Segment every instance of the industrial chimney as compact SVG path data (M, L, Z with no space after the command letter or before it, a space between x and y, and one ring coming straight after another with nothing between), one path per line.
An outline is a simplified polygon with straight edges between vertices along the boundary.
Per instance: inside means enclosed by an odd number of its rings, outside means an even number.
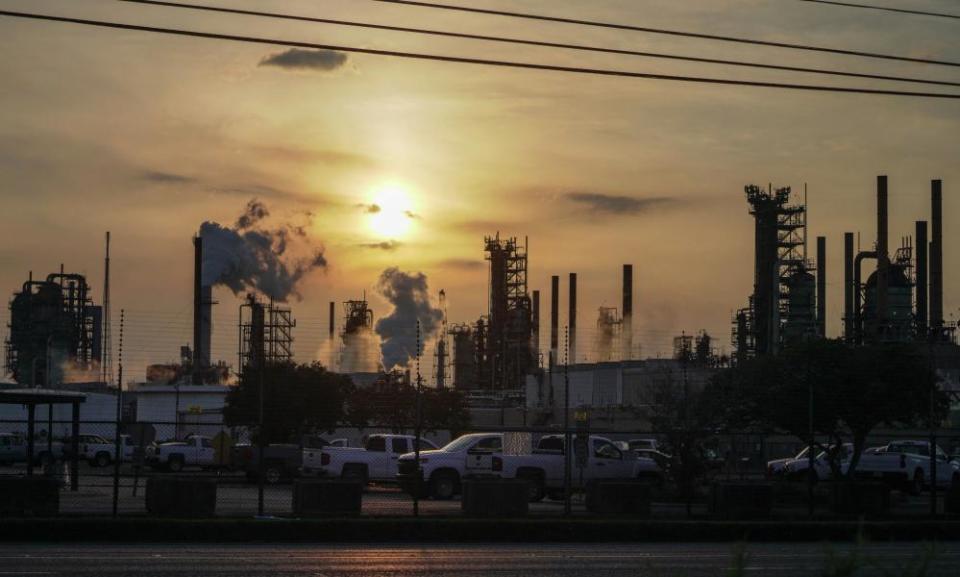
M922 339L927 337L928 333L927 315L928 311L928 257L928 230L926 221L916 221L916 243L914 248L915 252L916 272L916 308L915 313L917 336Z
M532 333L532 342L533 354L535 358L539 357L540 345L540 290L532 290L532 309L531 313Z
M559 276L553 275L551 278L551 305L550 348L551 360L555 363L557 360L557 354L559 346L558 338L559 314Z
M569 352L568 363L576 364L576 336L577 314L577 273L569 273L569 308L568 312L569 348Z
M932 224L929 260L929 273L930 277L929 296L929 324L935 338L939 339L943 328L943 252L942 237L942 180L931 180L931 192Z
M622 360L631 360L633 348L632 339L633 334L632 329L633 289L633 269L632 264L623 264L622 293L622 337L623 341L622 346Z
M194 248L194 299L193 322L193 357L192 384L202 384L203 380L202 361L202 348L203 344L202 329L202 257L203 253L202 246L202 238L198 235L193 238Z
M821 338L826 338L826 237L818 235L816 248L817 252L817 259L816 263L817 271L817 295L816 299L818 336Z
M877 256L877 307L876 311L877 327L877 336L881 339L885 338L889 317L889 304L888 293L890 264L888 250L888 199L887 176L881 174L877 179L877 244L876 248Z
M329 336L331 340L334 338L335 330L335 302L331 301L329 304Z
M855 323L856 313L854 309L854 291L859 289L855 286L854 273L854 233L845 231L844 236L844 337L847 342L855 342Z

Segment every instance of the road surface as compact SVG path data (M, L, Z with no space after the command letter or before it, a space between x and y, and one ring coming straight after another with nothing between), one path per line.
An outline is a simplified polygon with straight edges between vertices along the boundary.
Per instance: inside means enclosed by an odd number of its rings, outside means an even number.
M605 545L590 544L446 545L269 545L265 544L192 546L179 544L145 545L90 544L86 545L0 544L0 576L40 575L80 577L209 577L214 576L269 577L439 577L461 575L512 577L570 576L609 577L721 576L730 574L792 576L821 576L829 547L838 558L846 559L854 546L813 544L761 544L746 546L747 561L741 573L727 573L735 558L736 544L627 544ZM857 553L865 567L855 575L908 575L903 570L922 556L923 544L886 543L861 547ZM960 561L960 544L946 544L937 549L928 576L954 576Z

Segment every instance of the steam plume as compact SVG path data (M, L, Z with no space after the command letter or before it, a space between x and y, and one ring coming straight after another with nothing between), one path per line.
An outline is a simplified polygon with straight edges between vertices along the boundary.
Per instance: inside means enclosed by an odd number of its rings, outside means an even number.
M376 323L375 330L382 340L380 345L384 368L406 367L409 362L417 353L417 338L416 334L417 322L420 321L420 339L422 344L437 332L443 317L442 311L438 308L434 308L430 301L427 277L422 273L404 273L394 266L383 271L377 283L377 290L394 308L388 316L380 318Z
M327 264L322 246L313 245L305 236L304 227L285 223L275 230L258 227L270 214L263 202L253 199L248 203L244 212L231 229L215 222L205 221L200 228L200 235L203 240L203 270L202 285L225 285L236 294L245 291L257 291L276 301L284 302L292 296L299 298L296 286L306 274L318 268L325 268ZM292 257L288 255L292 238L298 238L308 245L306 251L311 257Z

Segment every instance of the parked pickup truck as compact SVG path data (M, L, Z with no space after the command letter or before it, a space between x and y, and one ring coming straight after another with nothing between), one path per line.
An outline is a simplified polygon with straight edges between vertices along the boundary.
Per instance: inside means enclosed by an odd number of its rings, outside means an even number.
M585 443L575 442L571 463L571 480L573 488L583 488L588 481L604 479L642 479L657 483L663 481L663 472L654 460L637 456L631 452L623 453L610 439L590 434ZM562 498L564 483L565 458L564 437L560 435L549 435L540 439L537 448L529 455L496 455L491 459L493 473L505 479L525 479L531 482L530 501L540 501L545 495L554 498Z
M303 449L303 462L301 472L306 476L354 479L365 483L370 481L395 482L398 469L397 463L400 456L414 450L415 437L411 435L387 434L373 434L367 438L362 448L328 446L320 449ZM425 439L420 439L420 450L437 449L436 445Z
M189 435L182 441L175 441L156 444L147 447L145 459L148 466L158 469L163 469L178 473L186 467L197 467L204 468L213 466L215 461L215 452L213 444L209 437L197 435Z
M270 444L263 447L264 481L269 484L275 484L298 477L302 464L303 450L299 444ZM234 468L244 472L248 480L252 482L258 480L259 472L259 447L251 444L242 444L233 446L231 462Z
M0 465L11 465L17 463L25 463L27 459L27 438L20 433L0 433ZM47 439L38 437L34 441L34 465L46 466L57 460L65 457L64 451L65 443L59 439L48 443Z
M413 494L419 490L426 495L439 500L449 499L460 492L461 480L468 477L486 475L492 475L492 457L501 453L504 436L500 433L475 433L461 436L439 449L422 451L420 455L421 473L421 483L417 484L417 466L415 453L409 453L401 456L398 460L398 472L396 478L402 489L408 493Z
M80 459L85 460L95 467L102 467L110 465L114 460L116 447L114 437L108 438L97 435L79 435L79 453ZM132 460L136 448L130 436L125 434L121 434L121 462ZM70 447L70 439L65 440L65 446Z
M873 479L882 480L894 487L917 494L924 488L929 486L931 477L929 451L929 445L922 441L896 441L884 446L864 449L856 468L855 477L863 479ZM946 487L955 482L960 482L960 471L956 463L949 461L947 455L937 446L937 487ZM808 476L809 462L807 456L786 463L783 468L786 476L793 479L804 479ZM825 452L820 452L814 460L814 480L827 479L833 475ZM843 448L840 458L840 470L846 474L850 464L849 456L852 451L852 444L846 443Z

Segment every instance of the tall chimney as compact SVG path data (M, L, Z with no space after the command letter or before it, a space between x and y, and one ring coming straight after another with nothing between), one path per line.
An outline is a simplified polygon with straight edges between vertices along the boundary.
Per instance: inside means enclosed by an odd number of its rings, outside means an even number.
M623 349L622 356L622 360L630 360L632 356L633 345L632 344L632 319L633 297L633 269L632 264L623 264L622 293L622 337L623 341L622 345Z
M826 338L826 237L818 235L816 248L817 252L816 262L817 270L817 296L816 300L818 336L822 338Z
M202 264L203 253L202 244L202 238L198 235L193 238L194 248L194 300L193 323L193 361L192 384L202 384L202 343L203 339L202 332Z
M558 347L559 305L559 276L553 275L551 278L551 306L550 331L550 352L552 356L552 360L556 363Z
M212 306L214 303L212 295L212 286L208 285L201 285L201 320L200 331L201 339L200 352L201 368L205 369L211 366L212 336Z
M887 175L879 175L877 179L877 279L876 287L877 293L877 304L876 317L878 334L876 336L883 339L887 331L888 315L889 256L888 251L888 198Z
M539 358L540 342L539 338L540 334L540 290L532 290L532 316L531 320L532 324L532 343L534 355Z
M576 364L576 342L577 308L577 273L569 273L569 307L568 316L569 338L569 353L568 362L572 364Z
M931 181L932 224L929 259L929 322L931 331L933 331L935 338L939 338L943 328L943 256L942 233L942 183L940 179Z
M331 301L329 304L329 336L331 340L334 338L335 330L335 302Z
M854 233L845 231L844 236L844 337L847 342L854 342L855 338L855 330L854 328L856 315L854 309L854 291L856 290L854 276Z
M926 221L916 221L915 261L916 265L916 307L915 314L917 334L918 338L925 339L928 334L927 316L928 310L928 290L927 286L928 266L928 238Z

